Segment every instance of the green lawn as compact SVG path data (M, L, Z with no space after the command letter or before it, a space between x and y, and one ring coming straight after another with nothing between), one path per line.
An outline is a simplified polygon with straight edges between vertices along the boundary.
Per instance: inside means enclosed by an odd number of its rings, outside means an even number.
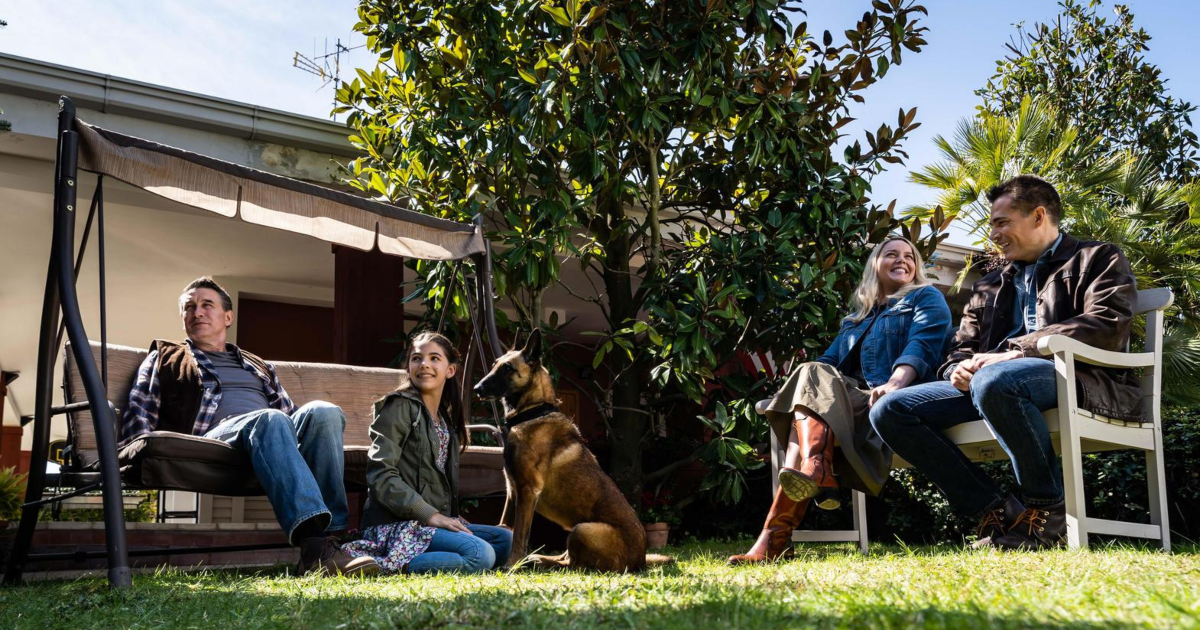
M1188 547L1170 555L1120 546L1081 552L1060 551L1032 554L963 551L950 548L905 548L876 545L870 557L859 556L843 545L803 546L797 559L759 567L729 568L722 559L744 545L711 543L669 548L679 563L637 576L525 571L468 577L290 578L282 570L262 573L160 571L157 575L137 575L132 591L110 593L102 580L94 578L0 589L0 628L196 628L222 630L239 627L422 628L735 628L1028 628L1120 628L1127 627L1200 628L1200 548Z

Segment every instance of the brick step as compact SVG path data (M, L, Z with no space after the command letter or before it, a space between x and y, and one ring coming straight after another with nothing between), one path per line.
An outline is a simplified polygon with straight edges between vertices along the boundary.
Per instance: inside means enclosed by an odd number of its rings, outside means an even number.
M146 550L173 547L198 547L279 544L286 542L286 538L276 523L127 523L127 538L129 550ZM138 556L129 558L134 568L165 566L199 568L258 567L297 563L299 551L293 547L248 551L213 553L200 550L195 553ZM31 553L69 553L79 551L103 551L105 547L104 523L99 522L40 522L34 534ZM72 572L102 570L108 565L103 557L82 559L33 561L26 566L31 578L37 574L49 576ZM9 523L4 542L5 548L11 543L11 537L15 535L16 523Z

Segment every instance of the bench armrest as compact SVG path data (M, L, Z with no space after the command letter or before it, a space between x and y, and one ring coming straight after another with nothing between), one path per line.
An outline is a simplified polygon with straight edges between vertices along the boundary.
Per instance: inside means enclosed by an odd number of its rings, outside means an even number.
M1038 340L1038 351L1044 356L1069 352L1073 354L1076 359L1084 363L1104 367L1123 368L1153 367L1155 363L1155 354L1151 352L1139 353L1128 353L1108 351L1093 347L1064 335L1049 335Z
M505 441L502 433L497 426L486 424L468 424L466 427L468 434L472 432L481 432L490 433L501 447L505 446Z

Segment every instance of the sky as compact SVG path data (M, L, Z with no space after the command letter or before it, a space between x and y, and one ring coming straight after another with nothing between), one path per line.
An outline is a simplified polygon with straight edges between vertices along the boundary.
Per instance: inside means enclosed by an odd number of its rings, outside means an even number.
M315 117L329 118L333 91L318 78L292 66L295 52L314 58L333 50L338 41L351 48L362 45L365 38L353 32L357 3L349 0L297 0L272 2L249 0L206 0L202 2L175 0L59 0L0 4L0 18L9 23L0 33L0 52ZM863 93L868 102L851 109L858 121L843 129L857 137L885 122L894 125L898 109L916 107L919 127L903 145L911 159L874 179L874 199L884 205L894 198L900 208L932 200L933 193L907 181L908 173L938 159L932 140L937 135L951 136L958 120L972 115L981 100L973 94L993 73L1018 22L1050 21L1058 11L1053 0L925 0L928 45L919 55L906 51L903 62ZM1200 24L1200 0L1127 0L1138 24L1153 37L1146 58L1162 69L1170 95L1200 105L1200 65L1194 62L1195 25ZM810 32L843 33L871 6L869 0L811 0L805 3ZM373 67L374 59L363 47L341 55L341 77L354 77L353 67ZM1101 13L1110 17L1112 4L1106 1ZM950 242L969 242L961 234Z

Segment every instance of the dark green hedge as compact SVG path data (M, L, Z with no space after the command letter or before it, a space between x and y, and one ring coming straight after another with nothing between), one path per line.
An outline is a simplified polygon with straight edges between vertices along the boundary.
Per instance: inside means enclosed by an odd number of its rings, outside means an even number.
M878 542L935 543L958 544L973 534L974 520L954 514L945 498L925 476L914 470L896 470L880 498L868 500L868 520L871 540ZM1170 521L1174 542L1200 541L1200 407L1164 409L1164 440ZM1085 455L1084 464L1089 516L1148 523L1145 455L1137 450ZM684 529L700 538L742 536L758 532L770 503L770 479L766 473L752 479L749 494L739 506L726 507L709 505L693 506L685 512ZM849 509L833 512L811 510L803 524L804 528L832 529L849 527L852 521ZM986 469L1008 489L1016 488L1011 466L1006 462L984 464Z

